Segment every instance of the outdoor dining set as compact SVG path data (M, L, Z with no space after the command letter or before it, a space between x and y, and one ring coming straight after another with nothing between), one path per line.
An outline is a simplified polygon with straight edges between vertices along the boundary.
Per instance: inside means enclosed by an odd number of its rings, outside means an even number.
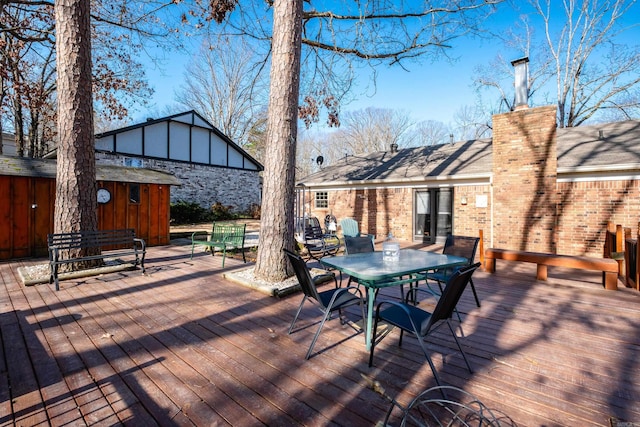
M303 291L303 298L289 328L290 335L306 302L315 303L324 314L307 352L306 359L310 358L325 322L337 311L342 322L343 310L348 307L359 306L363 321L353 326L363 330L366 348L369 353L369 366L373 366L375 346L395 328L400 330L400 346L405 332L416 336L438 386L442 385L424 341L438 328L446 323L470 373L472 369L460 344L451 320L455 314L460 321L456 306L468 284L479 308L480 302L471 276L481 263L473 263L480 238L448 235L442 253L413 249L400 249L398 245L383 245L382 251L375 250L374 236L360 234L355 220L349 219L342 222L343 237L331 245L344 245L343 254L333 247L322 252L322 243L315 242L306 261L300 254L285 249ZM315 260L328 270L326 274L313 276L307 265L308 260ZM377 298L381 288L399 288L398 298ZM341 286L333 271L350 276L347 286ZM318 285L329 280L335 282L333 287L319 289ZM433 300L435 304L420 304L423 296ZM309 232L308 237L319 232L315 230Z

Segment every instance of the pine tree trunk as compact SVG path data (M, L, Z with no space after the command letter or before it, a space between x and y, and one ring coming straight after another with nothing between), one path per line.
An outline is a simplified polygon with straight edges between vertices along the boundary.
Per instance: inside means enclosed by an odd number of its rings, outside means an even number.
M97 206L95 164L95 153L93 135L90 22L90 2L86 0L55 0L56 31L58 123L59 140L57 150L57 166L54 229L55 233L97 229ZM77 252L82 255L87 254L82 251Z
M261 216L260 239L255 270L256 276L268 281L279 281L289 276L288 263L282 248L292 249L294 242L294 207L295 167L300 69L302 16L302 0L276 0L273 5L273 28L270 88L267 135Z

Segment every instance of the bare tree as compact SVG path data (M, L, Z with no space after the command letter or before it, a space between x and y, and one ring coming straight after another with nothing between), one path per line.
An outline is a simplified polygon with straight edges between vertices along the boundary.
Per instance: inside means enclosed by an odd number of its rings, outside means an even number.
M0 3L0 61L7 72L2 73L4 89L4 114L10 114L19 154L40 155L53 146L56 136L56 129L51 124L56 122L54 103L57 88L55 82L55 25L53 0L26 2L22 0L5 0ZM95 111L104 117L121 119L127 115L130 107L136 103L145 104L152 92L147 83L144 70L138 59L139 53L144 51L142 41L154 37L159 46L169 42L166 36L171 33L159 17L160 11L177 7L172 1L148 0L141 4L132 0L124 0L116 7L108 0L92 0L91 5L92 45L94 52L93 74Z
M510 38L517 41L523 54L531 57L529 80L529 95L533 103L548 103L551 97L546 90L546 84L553 81L549 92L555 92L554 102L558 105L558 127L578 126L588 120L601 120L605 118L629 119L640 115L640 78L637 72L637 65L640 61L640 47L626 44L622 37L632 27L624 25L624 19L631 15L636 2L632 0L603 0L589 1L567 0L560 4L551 0L528 0L534 14L524 20L524 35ZM476 71L476 88L491 88L499 93L500 105L489 113L507 111L513 107L513 90L507 89L513 83L512 68L504 58L498 56L491 64ZM538 39L531 29L528 20L540 19L543 33ZM632 20L631 26L637 27L637 21Z
M343 115L341 121L341 127L337 132L337 136L341 141L342 149L349 154L361 154L389 150L392 144L401 147L411 146L413 135L408 131L414 123L406 111L382 108L369 107L365 109L348 112Z
M97 230L97 208L95 158L93 134L93 119L91 74L91 52L89 2L82 0L55 0L57 51L58 118L59 140L57 159L56 189L54 223L54 232L59 233L83 230ZM86 252L86 249L79 249L78 253Z
M470 105L464 105L457 110L454 116L454 123L451 130L452 138L455 141L490 137L492 133L491 122L491 116L485 114L485 110L479 105L472 106Z
M545 27L545 37L553 60L558 96L559 127L577 126L594 116L599 110L614 109L629 117L640 113L640 97L630 92L640 84L637 67L640 62L640 48L626 46L617 40L617 36L625 31L621 21L625 14L631 9L636 1L630 0L600 1L586 2L571 0L565 2L564 11L567 20L560 34L555 38L551 28L551 0L532 2L537 14L542 17Z
M426 146L442 144L450 141L450 137L451 133L447 125L439 121L429 120L425 120L416 124L414 131L416 134L416 145Z
M233 140L242 145L248 144L254 130L260 121L266 120L258 114L265 111L268 97L266 84L264 80L260 61L253 49L244 39L221 36L214 40L206 39L186 70L184 83L176 94L176 101L203 114L209 121Z

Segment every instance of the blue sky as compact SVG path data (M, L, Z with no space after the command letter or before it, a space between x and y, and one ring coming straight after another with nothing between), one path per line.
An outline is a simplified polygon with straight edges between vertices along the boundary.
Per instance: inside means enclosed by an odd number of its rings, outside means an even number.
M516 51L504 51L503 43L499 41L466 38L457 40L450 54L455 60L451 62L444 59L424 60L419 64L408 64L408 71L399 67L391 67L384 65L377 67L378 76L375 95L371 93L368 70L364 69L359 85L353 93L356 100L342 107L342 111L362 109L368 107L390 108L407 111L415 121L433 120L449 123L453 121L455 113L464 105L473 105L477 97L472 86L473 70L480 65L486 65L501 51L506 59L513 60L521 57L523 53ZM155 91L151 103L150 110L162 113L166 107L175 104L174 95L179 88L189 56L185 53L171 53L171 60L161 70L151 65L147 68L149 80ZM493 31L501 31L513 25L518 19L518 14L511 8L502 8L500 12L492 17L488 24ZM627 24L640 24L640 4L636 4L633 11L627 15ZM627 39L634 44L640 43L640 27L636 26L634 30L627 34ZM145 119L148 113L142 111L133 115L136 121Z

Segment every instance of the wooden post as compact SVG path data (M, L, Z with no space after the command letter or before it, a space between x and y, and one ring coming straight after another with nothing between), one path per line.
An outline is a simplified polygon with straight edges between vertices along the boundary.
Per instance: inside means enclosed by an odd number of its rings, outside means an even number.
M611 247L611 233L615 233L615 227L611 221L608 221L607 224L605 231L605 238L603 252L603 258L611 258L611 253L615 249ZM640 228L640 224L639 222L639 226Z
M639 228L637 237L636 238L636 257L635 280L636 290L640 291L640 237L640 228Z
M618 263L618 274L621 278L624 274L624 240L623 227L619 223L616 227L616 232L615 251L616 255L612 256Z
M479 244L480 258L480 262L484 270L484 260L485 256L484 251L484 244L483 231L481 228L479 231L479 239L480 237Z
M624 263L624 267L625 271L623 283L624 283L626 287L632 287L632 281L630 275L629 252L628 254L626 241L631 239L631 228L625 226L624 231L624 238L623 242L624 246L624 258L623 256Z

